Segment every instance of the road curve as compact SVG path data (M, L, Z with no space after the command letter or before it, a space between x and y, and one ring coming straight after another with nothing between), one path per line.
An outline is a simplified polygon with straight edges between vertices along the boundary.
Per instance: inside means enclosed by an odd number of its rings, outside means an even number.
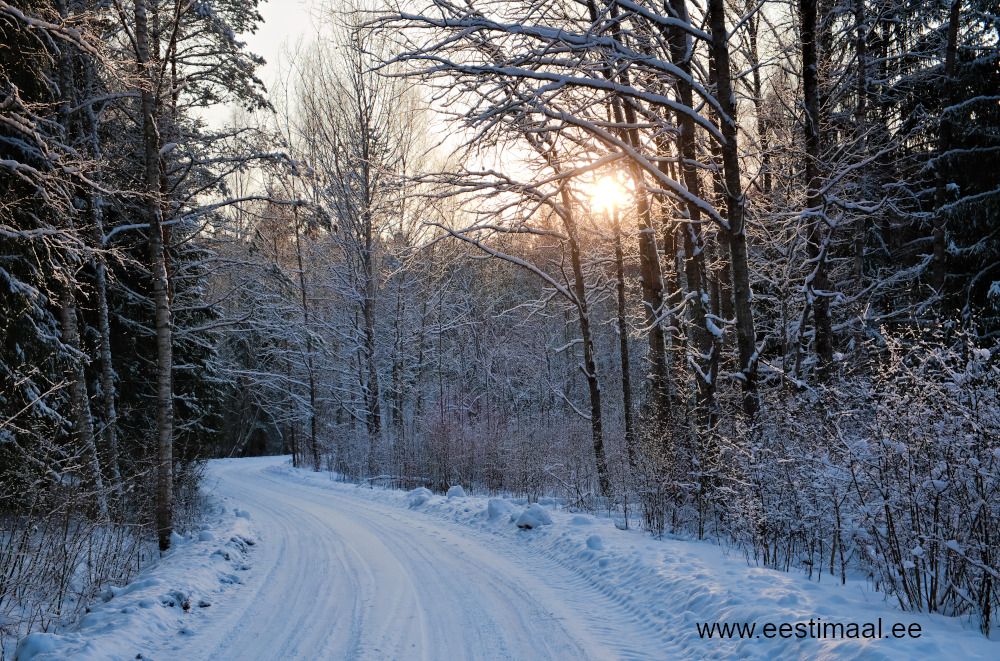
M215 491L249 512L261 536L244 583L219 601L200 631L156 658L231 660L323 659L338 660L552 659L556 660L656 658L666 652L641 624L567 569L540 557L525 555L445 521L366 498L367 489L322 489L269 469L286 459L266 458L213 463L208 480L217 481Z

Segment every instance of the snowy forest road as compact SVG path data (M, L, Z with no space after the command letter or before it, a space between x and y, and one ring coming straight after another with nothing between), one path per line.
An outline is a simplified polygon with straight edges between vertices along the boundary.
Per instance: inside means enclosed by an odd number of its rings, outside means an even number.
M248 509L262 538L252 557L253 566L244 585L219 602L199 632L171 651L170 657L190 659L574 659L668 658L665 641L603 594L562 567L542 557L514 557L502 548L436 519L367 499L365 489L323 489L268 469L288 459L268 458L213 462L207 482L217 481L215 491Z

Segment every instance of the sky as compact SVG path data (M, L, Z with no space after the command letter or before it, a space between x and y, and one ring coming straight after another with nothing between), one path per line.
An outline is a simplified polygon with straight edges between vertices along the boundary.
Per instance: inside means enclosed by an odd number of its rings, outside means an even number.
M306 44L315 39L322 22L320 18L321 13L337 6L339 0L260 0L258 10L263 19L254 33L244 33L238 38L245 43L248 51L264 58L267 64L257 69L256 74L264 83L269 93L275 95L280 93L282 80L288 77L291 56L299 42ZM210 126L221 127L232 124L237 104L219 104L208 108L198 110L199 114ZM436 117L431 126L431 135L435 137L445 137L445 151L449 151L461 142L461 136L444 129L441 123L443 117ZM519 152L515 149L513 158L509 150L500 156L499 162L483 164L483 167L505 167L524 177L528 177L519 164ZM281 96L272 96L272 102L276 107L282 104Z
M282 64L287 68L288 52L294 49L296 41L300 39L307 40L317 31L317 23L314 16L321 5L321 0L265 0L258 8L264 20L255 34L242 35L250 51L263 57L268 63L258 71L258 75L270 89L277 80Z
M255 33L240 35L240 39L246 42L249 51L264 58L267 64L257 69L257 75L265 84L269 91L277 88L282 75L287 73L290 52L294 51L297 40L308 41L316 33L318 23L315 17L324 0L263 0L258 8L263 20ZM209 123L219 125L232 122L233 106L221 104L203 111L202 115Z

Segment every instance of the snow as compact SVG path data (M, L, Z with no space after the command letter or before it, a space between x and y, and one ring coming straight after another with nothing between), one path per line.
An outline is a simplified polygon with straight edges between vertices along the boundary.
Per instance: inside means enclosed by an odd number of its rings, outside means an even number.
M500 519L511 519L516 507L507 500L499 498L493 498L488 501L487 510L487 516L490 521L494 521Z
M515 521L515 525L519 528L524 529L532 529L547 525L552 525L552 520L549 514L541 504L533 503L526 508Z
M33 659L37 656L46 652L51 652L59 649L59 639L50 634L44 633L33 633L27 635L19 641L15 651L15 658L19 661L29 661Z
M448 499L421 488L406 492L332 481L329 474L295 469L283 457L212 461L208 470L216 504L210 526L190 536L131 584L109 590L76 631L32 634L21 641L17 658L44 661L59 659L427 659L450 658L503 659L819 659L1000 658L1000 641L986 639L967 620L901 611L861 579L810 581L804 574L778 572L748 565L742 553L702 542L652 538L644 532L618 529L611 519L562 510L554 499L528 505L524 500L470 496ZM706 623L868 623L880 620L886 633L897 623L920 626L921 637L883 640L792 638L703 638L697 626ZM527 516L551 522L523 531L517 523ZM236 510L253 514L251 519L236 516Z
M408 507L413 508L418 507L431 500L433 493L428 489L424 487L420 487L407 493L406 497Z
M100 601L89 606L90 612L81 619L76 630L29 634L18 642L14 656L17 661L50 661L70 659L77 661L102 661L143 658L152 659L176 658L168 654L148 654L150 649L200 630L213 603L243 583L252 566L249 562L257 540L245 519L237 516L216 497L216 505L210 512L212 523L190 536L173 535L171 548L158 563L144 570L128 586L111 586L100 595Z
M463 498L467 496L462 486L458 485L454 485L449 488L446 495L448 499L457 498Z

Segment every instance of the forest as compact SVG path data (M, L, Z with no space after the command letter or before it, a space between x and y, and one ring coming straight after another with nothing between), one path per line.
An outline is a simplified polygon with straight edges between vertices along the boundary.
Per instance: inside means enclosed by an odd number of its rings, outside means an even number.
M0 654L24 632L79 617L89 600L156 560L200 515L202 463L208 458L290 454L294 463L363 484L561 498L568 508L604 513L625 529L718 542L758 565L840 582L862 575L902 609L964 617L986 636L1000 621L1000 9L997 0L411 0L353 0L323 5L317 39L298 46L282 84L266 90L242 38L262 20L256 0L0 0ZM232 109L227 123L207 119L213 105Z

